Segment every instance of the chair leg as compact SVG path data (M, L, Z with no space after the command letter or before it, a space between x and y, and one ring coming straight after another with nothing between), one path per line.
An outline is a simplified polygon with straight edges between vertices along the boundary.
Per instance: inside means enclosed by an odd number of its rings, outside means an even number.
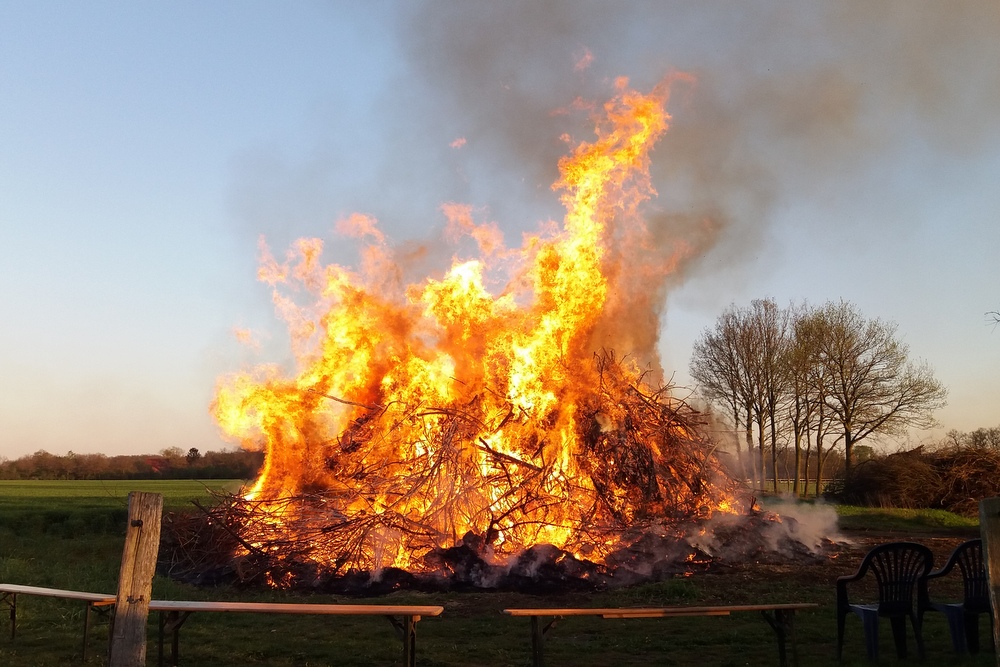
M892 616L890 619L893 637L896 648L897 655L900 659L907 657L906 637L906 618L899 616Z
M944 611L949 628L954 652L960 654L965 653L967 643L965 638L967 630L963 621L964 612L958 608L946 607Z
M869 660L878 660L878 634L879 618L877 612L870 612L862 615L862 619L867 653Z
M914 634L917 647L918 659L923 660L925 656L925 649L922 634L922 618L916 614L911 612L910 616L911 624L913 627ZM904 637L904 649L905 647L905 635ZM902 624L905 626L905 619Z
M980 649L979 640L979 617L978 613L964 612L964 635L965 643L969 653L974 655L978 653Z
M838 631L837 642L837 658L838 662L842 660L842 654L844 638L846 612L838 613L837 626Z

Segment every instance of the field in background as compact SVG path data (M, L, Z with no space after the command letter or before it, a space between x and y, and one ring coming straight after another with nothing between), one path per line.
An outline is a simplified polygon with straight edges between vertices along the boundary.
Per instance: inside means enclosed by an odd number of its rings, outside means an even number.
M244 482L240 480L75 480L71 481L55 480L0 480L0 512L27 507L36 503L43 504L48 509L60 509L70 507L79 507L82 502L88 507L127 507L127 496L130 491L141 491L163 494L165 507L176 509L188 504L193 499L208 500L214 490L237 491Z
M444 605L445 615L418 623L417 658L422 667L494 666L521 667L530 663L529 621L501 615L503 607L560 606L654 606L678 604L745 604L757 602L818 602L820 609L797 615L797 641L801 665L835 665L834 579L853 572L865 551L880 540L911 539L931 545L939 564L955 544L977 534L976 522L943 512L837 507L843 529L855 545L843 549L837 558L799 564L738 564L695 575L606 592L533 595L493 592L399 593L366 602ZM0 482L0 582L115 593L125 528L127 491L134 490L164 493L166 511L189 511L192 499L210 503L214 489L237 490L239 481L178 481L52 482ZM364 666L398 664L402 646L390 625L382 618L193 614L181 631L181 665L190 666L264 665L277 667ZM777 664L777 651L771 628L755 613L728 617L626 620L564 619L550 632L545 653L549 666L711 665L728 666ZM50 667L79 662L82 604L26 596L19 601L18 638L12 643L7 632L0 631L0 665ZM163 599L255 600L358 603L357 599L326 595L241 590L231 587L200 589L156 577L153 596ZM993 653L962 659L952 656L945 620L929 615L924 625L929 664L995 665ZM848 619L845 665L866 665L860 623L853 617ZM87 665L103 665L107 642L107 623L95 622ZM157 617L150 617L147 665L156 665ZM887 623L882 633L883 661L895 662Z
M52 480L0 480L0 529L8 529L19 535L38 533L71 537L93 534L119 533L123 535L127 511L127 496L130 491L144 491L162 494L164 498L164 512L193 510L192 500L210 504L215 491L238 491L243 482L239 480L76 480L72 481Z

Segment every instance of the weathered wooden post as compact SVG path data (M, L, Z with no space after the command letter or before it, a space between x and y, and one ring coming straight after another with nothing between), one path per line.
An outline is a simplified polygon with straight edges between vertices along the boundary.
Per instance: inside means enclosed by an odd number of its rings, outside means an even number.
M127 530L120 571L110 652L109 667L143 667L146 663L146 632L152 581L158 556L163 498L161 494L138 492L130 492L129 497L129 513Z
M992 628L994 643L998 650L996 660L1000 667L1000 497L987 498L980 502L980 526L990 590L990 599L993 611L993 624Z

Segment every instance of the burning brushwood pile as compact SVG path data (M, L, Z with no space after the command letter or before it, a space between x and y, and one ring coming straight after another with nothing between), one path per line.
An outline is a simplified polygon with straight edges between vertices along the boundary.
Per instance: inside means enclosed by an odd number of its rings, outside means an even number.
M171 573L182 578L229 576L245 583L341 589L383 578L387 567L424 576L422 585L514 586L542 563L562 568L545 576L578 579L580 584L604 582L619 565L619 579L642 576L660 561L681 571L709 558L684 538L689 531L718 512L750 512L749 503L726 474L709 443L696 437L697 415L682 403L665 402L663 392L648 393L623 362L607 352L594 356L597 380L593 394L576 405L577 472L569 477L544 436L551 425L516 413L512 405L493 424L485 425L481 397L473 397L461 407L391 406L369 410L343 435L326 467L344 482L337 488L313 488L285 498L260 500L248 494L223 497L199 516L171 520ZM426 422L419 430L435 435L426 445L427 454L405 462L370 454L387 446L401 424ZM499 451L488 436L505 430L508 451ZM391 576L416 586L416 578L397 571Z
M649 376L660 373L655 351L658 297L687 246L655 242L641 214L641 204L654 194L648 175L649 152L668 125L666 81L645 96L619 80L617 96L604 105L594 141L581 143L559 163L561 178L555 185L567 213L562 224L525 237L521 249L508 249L493 223L475 223L470 207L446 204L446 237L457 244L451 268L434 277L407 282L405 258L391 249L373 219L357 214L338 223L340 233L362 239L360 271L323 263L320 239L301 240L283 264L262 247L261 279L273 286L275 305L288 322L298 368L294 376L266 365L222 379L212 408L225 435L266 453L264 467L251 487L168 527L167 569L176 577L204 581L219 577L278 587L307 586L340 591L372 585L477 585L500 588L543 578L598 584L612 577L647 576L659 567L684 571L710 558L695 537L723 516L739 517L741 529L728 531L743 552L754 551L747 522L770 522L727 476L711 444L700 436L697 414ZM478 259L460 258L464 242L478 251ZM630 350L630 356L618 358L612 350Z

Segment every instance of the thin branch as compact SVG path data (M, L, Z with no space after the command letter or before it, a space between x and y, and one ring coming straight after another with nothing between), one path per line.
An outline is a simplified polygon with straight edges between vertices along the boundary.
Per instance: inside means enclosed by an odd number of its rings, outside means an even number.
M374 404L371 405L344 399L309 388L307 391L317 394L340 403L364 408L370 410L385 410L385 406Z

